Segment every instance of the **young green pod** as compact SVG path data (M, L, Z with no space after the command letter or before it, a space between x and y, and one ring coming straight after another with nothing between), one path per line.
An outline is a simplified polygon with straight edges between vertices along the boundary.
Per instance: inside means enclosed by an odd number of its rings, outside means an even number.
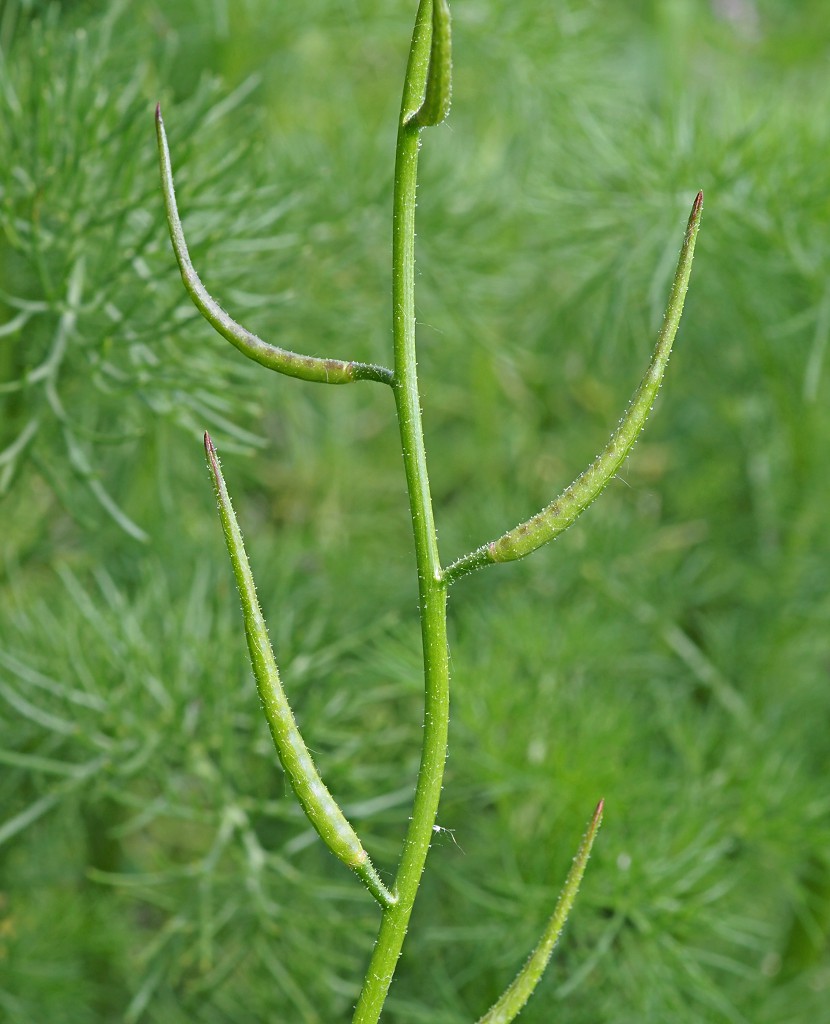
M239 527L221 470L216 450L209 435L205 433L204 440L207 457L218 501L219 513L242 605L248 647L253 671L262 705L279 758L297 798L315 829L331 851L357 874L380 904L385 907L393 906L397 899L383 884L353 828L323 782L300 733L285 694L256 593L255 585Z
M447 116L451 107L452 76L451 17L447 0L422 0L417 19L410 56L410 66L407 73L402 122L404 126L411 125L418 128L439 125ZM429 38L427 46L427 23L429 27Z
M451 104L452 82L451 25L449 5L446 0L433 0L432 11L432 34L429 66L423 103L410 120L419 127L436 126L443 122L448 115Z
M598 496L614 476L629 454L648 418L665 372L679 325L689 281L703 203L703 193L699 192L694 201L687 227L663 322L651 361L618 426L603 450L588 468L551 503L530 519L512 529L499 538L456 561L446 571L444 578L448 584L484 565L519 559L552 540L570 526Z
M387 368L363 363L303 355L268 343L243 327L231 317L207 291L191 261L177 206L169 149L160 106L156 106L156 126L165 211L172 244L185 288L197 309L212 327L242 353L265 367L287 375L308 381L333 384L345 384L360 380L373 380L392 385L393 373Z
M540 941L524 966L506 991L484 1016L479 1020L478 1024L508 1024L516 1018L532 994L547 966L570 913L585 871L592 847L602 820L604 801L600 800L587 830L582 840L552 914L548 921Z

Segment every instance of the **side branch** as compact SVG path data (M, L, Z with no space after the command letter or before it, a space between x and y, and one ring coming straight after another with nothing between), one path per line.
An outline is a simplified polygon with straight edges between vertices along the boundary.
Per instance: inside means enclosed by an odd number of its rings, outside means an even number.
M185 288L197 309L214 329L246 356L268 368L290 376L313 382L336 384L345 384L360 380L372 380L393 385L393 372L385 367L357 362L307 356L271 345L243 327L227 314L206 289L191 262L176 202L170 155L160 106L156 106L156 124L163 192L167 221L173 247Z
M604 449L587 469L552 502L535 516L449 566L443 577L448 584L486 565L520 559L552 540L569 527L598 496L614 476L629 454L649 415L663 378L680 321L688 285L703 203L703 193L699 192L694 201L662 325L650 364L623 417Z
M518 1015L528 1001L545 970L570 913L585 871L592 847L601 823L604 803L600 801L581 843L551 916L539 943L522 969L509 987L488 1012L479 1020L478 1024L510 1024Z
M311 823L330 850L358 875L381 906L387 908L395 905L398 899L385 887L353 828L323 782L300 733L283 689L264 619L258 601L254 582L240 530L220 467L217 452L207 432L204 439L207 458L217 496L220 516L242 605L247 640L252 667L263 708L279 758L295 793Z

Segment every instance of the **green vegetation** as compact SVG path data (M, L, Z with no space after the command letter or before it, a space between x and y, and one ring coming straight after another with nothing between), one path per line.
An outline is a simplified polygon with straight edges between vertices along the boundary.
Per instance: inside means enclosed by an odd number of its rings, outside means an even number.
M601 449L645 362L662 316L688 201L699 186L707 192L706 227L663 404L617 480L555 547L458 581L449 607L454 696L449 764L429 865L387 1012L392 1021L470 1022L495 1001L537 939L595 797L606 796L606 825L563 942L522 1021L813 1021L821 1018L830 982L827 768L828 575L828 195L826 184L829 14L821 4L679 2L608 11L603 4L456 4L454 114L423 149L418 214L419 367L441 551L468 551L544 506ZM302 731L324 778L382 872L397 861L417 773L422 687L410 526L385 387L325 388L262 373L210 332L180 292L160 207L151 117L156 99L175 112L175 159L191 253L206 283L250 329L288 349L388 365L390 159L411 5L363 4L218 4L42 5L11 2L0 13L0 371L4 578L0 622L0 1012L9 1021L348 1021L378 923L378 907L322 846L278 772L245 664L244 643L199 450L206 426L225 456L274 642Z

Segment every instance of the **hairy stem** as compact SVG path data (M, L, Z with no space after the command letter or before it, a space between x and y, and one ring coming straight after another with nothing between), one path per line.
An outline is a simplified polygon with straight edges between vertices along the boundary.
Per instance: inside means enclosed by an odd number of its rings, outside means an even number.
M394 389L413 528L418 575L425 684L423 744L414 805L395 884L396 905L384 909L380 930L353 1019L355 1024L375 1024L379 1019L404 941L413 905L423 872L437 814L446 757L449 713L449 680L446 617L446 591L441 572L426 463L416 367L414 289L415 205L420 126L406 121L406 111L429 56L432 25L432 2L422 0L415 26L398 134L393 209L393 321L395 364Z

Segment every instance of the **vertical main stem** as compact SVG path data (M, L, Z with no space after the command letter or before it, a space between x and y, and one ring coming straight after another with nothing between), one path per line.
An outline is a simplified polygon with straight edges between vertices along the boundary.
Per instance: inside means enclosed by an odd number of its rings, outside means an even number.
M395 397L414 534L419 586L420 610L425 679L424 727L422 753L412 814L395 883L397 904L384 909L379 932L352 1024L375 1024L379 1020L402 947L430 844L440 798L446 757L449 713L449 681L446 615L447 595L440 564L426 463L416 365L414 293L415 201L420 129L401 124L397 144L393 220L393 319L395 362Z

